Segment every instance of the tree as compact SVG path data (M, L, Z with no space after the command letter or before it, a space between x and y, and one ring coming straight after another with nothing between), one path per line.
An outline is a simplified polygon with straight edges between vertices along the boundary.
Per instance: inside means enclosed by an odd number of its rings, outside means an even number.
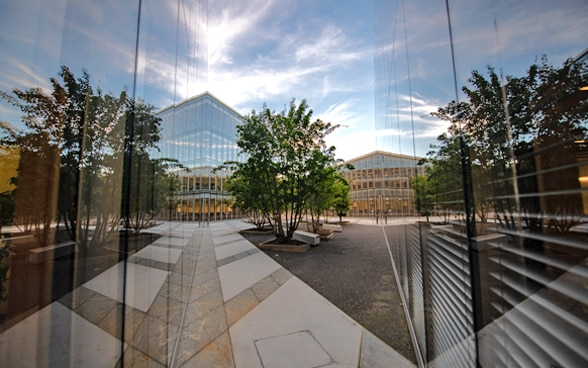
M133 180L129 216L123 219L127 228L132 229L134 233L138 233L142 230L150 226L154 217L163 210L179 189L179 180L174 171L183 167L176 159L153 159L144 153L135 155L133 159L133 167L131 173Z
M429 217L434 209L433 200L433 189L428 181L428 177L423 175L419 175L413 178L413 186L415 193L415 208L421 216L425 216L428 223L429 221Z
M440 211L446 222L452 214L462 213L464 209L463 198L463 188L461 163L460 146L461 143L454 127L449 133L444 133L437 138L439 144L431 146L432 150L428 154L426 171L427 175L427 187L431 188L435 211Z
M576 143L584 140L587 132L585 124L588 118L588 99L579 88L588 84L588 70L586 62L566 61L561 68L551 67L544 56L541 63L532 65L523 77L504 76L489 65L486 75L474 70L469 80L470 86L462 89L468 99L458 105L453 101L431 114L451 123L449 131L438 138L439 144L427 155L432 165L429 171L429 180L435 181L435 198L443 203L449 202L441 198L458 187L446 189L444 183L452 177L471 181L476 214L483 225L490 211L504 228L513 229L525 228L538 233L543 231L543 216L548 216L547 225L565 231L582 219L583 211L578 192L565 193L567 189L578 187L577 157L584 148ZM466 154L469 164L469 172L465 175L459 175L460 161ZM549 196L537 196L538 192L561 193ZM467 151L460 151L458 147L467 147Z
M349 195L349 184L342 175L338 175L332 187L333 197L334 195L332 206L333 209L339 218L339 223L342 223L342 217L347 215L347 213L349 210L351 203Z
M51 78L51 91L46 91L41 88L31 88L27 90L13 89L12 93L0 92L0 97L21 110L25 129L21 131L4 129L6 133L1 143L6 146L19 149L21 157L16 181L15 218L28 228L34 226L42 246L52 242L51 225L56 219L63 222L71 239L76 241L82 249L103 243L119 225L121 216L121 202L130 196L122 196L121 187L124 178L132 176L137 188L141 188L141 193L146 193L142 187L143 174L153 177L153 168L136 171L123 165L125 157L137 156L137 163L149 162L149 156L159 140L159 120L154 115L154 107L144 103L137 103L123 90L119 95L91 89L90 76L85 70L79 79L64 65L58 74L59 78ZM43 192L37 188L47 188Z
M297 105L293 99L288 108L278 113L271 111L265 104L260 112L253 111L245 120L244 124L238 127L238 139L237 144L246 160L245 162L227 162L224 166L234 171L229 181L242 181L231 186L243 189L244 194L257 194L259 202L249 201L250 208L259 210L267 215L273 227L277 241L286 242L290 240L308 206L308 201L315 189L312 185L326 173L328 167L335 166L336 161L334 155L335 147L327 147L324 138L339 126L319 120L311 121L312 113L304 99ZM253 189L257 192L246 192Z
M254 173L247 173L248 167L243 166L240 171L234 173L225 185L226 190L231 193L232 199L232 205L241 209L248 218L250 222L254 224L257 230L264 230L264 226L269 220L269 210L268 201L265 197L264 188L261 181L255 179Z
M307 207L311 217L310 226L310 231L316 233L320 227L320 215L330 208L331 208L335 200L334 186L337 180L338 174L335 167L331 166L326 166L322 168L319 166L312 175L308 174L307 184L313 189L308 191L307 202Z

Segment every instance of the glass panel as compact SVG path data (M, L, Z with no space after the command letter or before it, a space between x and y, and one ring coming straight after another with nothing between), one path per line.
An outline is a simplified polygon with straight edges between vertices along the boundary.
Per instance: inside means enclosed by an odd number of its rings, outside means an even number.
M378 134L378 147L402 153L413 147L416 155L425 157L425 177L416 195L421 214L427 213L427 222L419 224L420 241L416 243L397 235L398 242L414 250L414 271L422 274L422 288L407 276L405 293L413 309L409 313L423 364L433 361L435 366L585 366L588 361L584 344L588 337L585 293L587 256L585 223L586 205L586 113L588 76L584 17L588 4L574 1L554 2L541 1L503 2L447 2L441 3L376 1L376 127L381 133L396 127L398 138ZM405 267L403 254L396 255L395 264L400 269ZM409 226L398 234L411 232Z

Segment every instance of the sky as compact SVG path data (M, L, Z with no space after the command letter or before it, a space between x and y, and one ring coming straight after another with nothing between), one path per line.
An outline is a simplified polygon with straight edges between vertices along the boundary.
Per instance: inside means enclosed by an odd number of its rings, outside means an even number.
M437 136L446 129L446 124L430 117L430 113L455 98L445 2L422 0L399 2L383 0L247 0L141 1L141 18L137 17L139 4L114 0L52 0L49 5L38 0L0 1L0 90L9 91L13 88L50 87L49 78L57 75L60 65L67 65L77 76L86 69L96 87L117 94L123 87L160 109L205 91L210 92L243 115L266 104L279 112L293 99L306 99L316 117L342 126L328 137L328 143L337 147L337 157L346 160L380 149L406 154L424 155ZM586 49L588 4L585 0L537 0L511 1L453 0L451 4L458 85L463 86L472 70L483 70L489 63L509 73L520 75L538 57L546 53L556 65ZM0 101L0 120L18 125L19 116L14 108ZM383 81L391 97L384 103L375 104L375 90ZM375 68L373 55L392 52L391 63ZM388 107L383 116L388 124L376 131L376 109ZM383 36L382 32L374 34L374 23L386 30L384 43L373 43ZM201 22L197 15L208 12L207 22Z

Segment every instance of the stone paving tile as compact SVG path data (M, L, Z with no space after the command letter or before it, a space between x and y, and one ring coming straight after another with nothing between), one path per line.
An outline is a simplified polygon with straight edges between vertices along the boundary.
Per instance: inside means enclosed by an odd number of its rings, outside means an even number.
M364 328L363 333L361 349L361 358L359 366L361 368L374 368L386 366L392 366L400 368L417 368L414 364L393 349L370 332Z
M171 298L167 298L160 295L158 295L154 301L152 305L147 314L158 319L163 322L172 324L176 326L179 326L182 311L183 303L177 300Z
M114 309L117 304L118 303L114 300L98 293L95 293L94 295L87 299L77 307L74 310L75 312L94 324L98 324L104 317L109 314L112 309Z
M158 296L168 297L180 302L186 300L190 293L190 285L180 285L172 283L166 282L162 286L158 294Z
M270 275L260 281L251 287L251 288L258 300L260 302L267 298L272 293L281 285Z
M207 314L211 312L223 304L222 295L219 288L203 296L197 300L190 303L186 306L186 311L184 317L184 323L190 323L198 319L203 318Z
M217 267L216 264L216 258L213 253L209 253L211 254L200 255L198 258L198 262L196 266L196 268L200 271L204 269L205 270L210 270Z
M224 332L216 339L187 361L180 368L201 368L205 367L224 368L234 368L234 364L232 356L231 346L228 332Z
M180 366L213 341L220 335L228 330L223 306L220 306L203 317L189 323L183 325L179 341L175 365Z
M59 302L65 306L71 309L75 309L89 298L96 294L95 292L82 286L81 286L59 299Z
M185 275L181 273L175 272L171 272L168 278L168 281L175 284L180 285L188 285L192 282L193 276L194 275L188 274L190 275Z
M185 275L191 275L194 273L197 263L197 258L192 256L187 256L190 258L188 259L183 259L178 262L172 270L172 271L176 271L180 272Z
M131 345L156 360L160 363L167 366L177 337L178 330L177 326L171 325L161 321L159 319L146 315L133 339Z
M97 325L105 331L117 338L121 341L123 304L117 302L116 307L111 310ZM126 306L125 311L125 336L124 341L131 341L143 320L145 313L129 306Z
M241 293L225 303L224 306L228 325L231 326L249 312L255 307L259 304L259 302L253 291L251 289L247 289Z
M212 277L208 280L204 282L198 284L194 283L191 289L189 298L189 302L192 302L211 292L216 290L220 290L221 285L218 276Z
M220 267L227 264L238 260L254 254L259 252L260 251L256 249L252 249L241 253L236 254L232 256L217 261L217 267Z
M217 269L207 270L209 271L198 272L198 268L197 267L197 271L193 277L192 283L193 281L193 287L209 280L212 278L218 278L218 273Z
M283 268L281 268L270 275L279 285L283 285L286 282L291 278L293 277L293 274Z
M176 273L180 273L184 275L192 275L196 266L196 261L197 261L196 257L191 256L187 256L185 257L181 257L177 264L171 269L171 271Z
M129 258L128 261L129 263L133 263L141 265L158 269L164 271L170 271L174 266L175 265L171 264L154 260L147 259L138 257L134 258Z
M124 364L124 367L143 368L164 368L165 366L155 360L142 352L130 346L124 351L121 361L120 359L115 368L121 368Z
M281 268L281 266L270 258L266 256L263 252L259 252L218 268L224 300L229 300L243 291Z
M214 238L213 242L215 247L221 246L237 242L243 240L243 237L231 230L231 231L224 234L214 234Z

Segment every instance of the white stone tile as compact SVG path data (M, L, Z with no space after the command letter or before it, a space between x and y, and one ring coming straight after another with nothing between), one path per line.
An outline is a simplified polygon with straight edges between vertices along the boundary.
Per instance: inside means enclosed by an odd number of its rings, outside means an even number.
M261 252L246 257L218 268L219 276L224 300L227 301L282 267L263 253Z
M289 368L312 367L321 367L334 362L325 350L319 344L309 331L301 331L279 336L256 340L255 345L264 368ZM288 359L283 358L288 355Z
M117 339L78 315L56 301L39 311L0 335L0 367L111 367L115 366L120 357L121 347L121 341Z
M163 236L151 244L153 245L157 245L163 247L177 246L181 247L185 247L188 243L190 239L190 236L184 237L177 237Z
M151 245L144 248L129 258L141 258L161 262L171 264L176 264L182 252L182 251L178 249L164 248L157 246L153 246Z
M221 260L234 255L244 252L257 249L250 242L241 238L241 240L237 242L224 245L216 247L215 250L216 259Z
M125 303L133 307L142 311L147 312L152 303L168 275L168 272L153 268L131 263L127 263ZM123 302L123 283L124 263L120 262L88 282L84 286L92 290L107 296L120 302Z
M382 341L377 337L367 330L363 328L363 335L361 359L360 367L372 367L391 366L399 368L416 368L416 366L402 355Z
M230 234L217 235L219 234L213 235L213 241L215 246L232 243L235 242L240 241L244 239L241 235L234 233L228 233Z
M272 362L280 360L286 362L305 352L285 346L259 351L262 355L258 355L258 349L255 343L265 339L293 334L303 331L308 331L322 348L332 359L333 363L327 366L336 366L357 367L359 362L362 331L362 327L319 294L297 278L292 278L283 285L229 329L235 361L235 366L242 367L262 368L262 362ZM280 343L278 339L273 343ZM284 344L289 340L282 340Z

